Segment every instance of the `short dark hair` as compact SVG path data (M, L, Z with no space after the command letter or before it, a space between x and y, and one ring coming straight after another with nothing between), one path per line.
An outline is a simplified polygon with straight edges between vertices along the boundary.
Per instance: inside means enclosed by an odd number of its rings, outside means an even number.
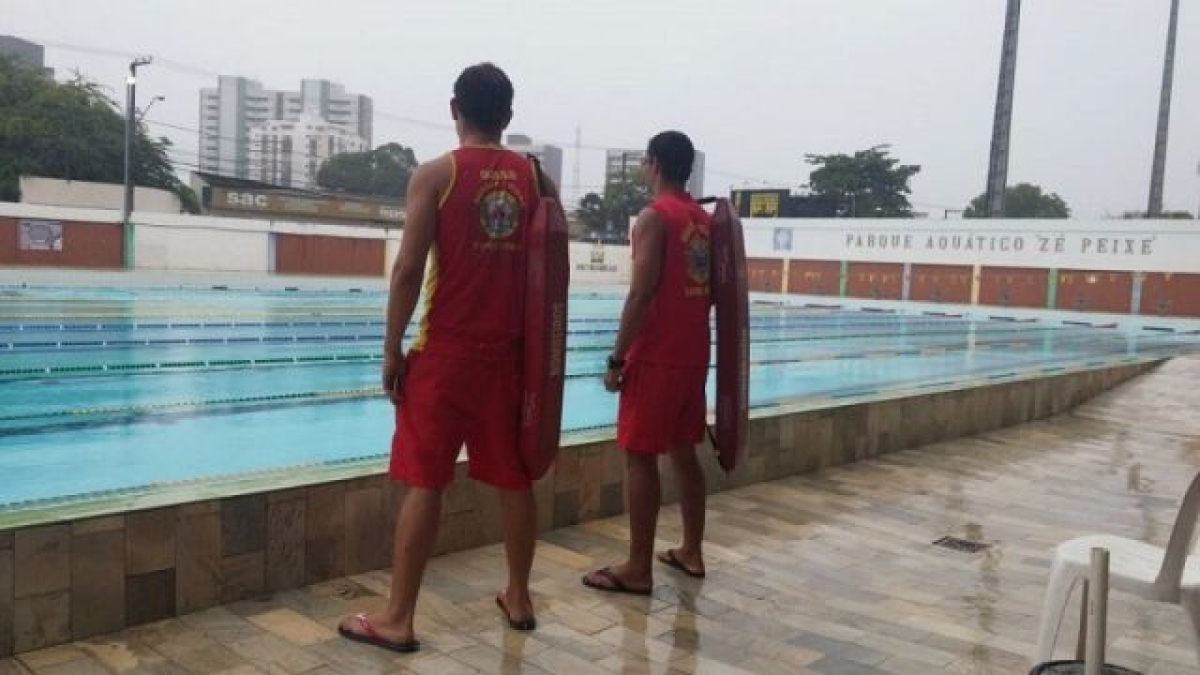
M469 66L461 72L454 85L454 96L458 104L458 110L468 124L482 132L492 134L500 134L507 125L511 116L514 93L513 85L503 70L489 62Z
M663 177L673 182L684 184L690 178L695 157L694 147L688 136L678 131L665 131L656 135L650 140L647 150L647 156L659 164Z

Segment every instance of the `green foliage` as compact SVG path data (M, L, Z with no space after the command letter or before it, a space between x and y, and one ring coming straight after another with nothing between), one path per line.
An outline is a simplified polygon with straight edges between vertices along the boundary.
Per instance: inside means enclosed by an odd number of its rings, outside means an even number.
M1191 220L1196 218L1190 211L1182 210L1184 211L1163 211L1158 219L1175 220ZM1148 219L1147 212L1143 211L1127 211L1121 214L1121 219Z
M581 200L576 215L590 232L601 235L614 235L625 239L629 237L628 224L630 218L634 217L651 202L650 190L641 179L630 178L629 180L612 182L607 185L603 195L588 192Z
M628 222L630 218L638 215L652 200L648 186L640 179L611 183L606 189L604 198L608 206L608 211L616 229L628 237Z
M174 189L175 193L180 200L182 208L188 213L193 214L199 214L201 211L201 205L198 197L192 188L181 183Z
M808 186L813 195L834 200L839 206L839 211L847 217L876 217L913 218L912 208L907 196L912 193L908 181L921 170L919 165L901 165L898 159L890 157L887 145L880 145L855 153L851 156L843 154L827 155L806 155L806 162L819 167L811 171Z
M70 180L122 183L124 179L124 117L114 102L106 96L98 85L84 80L78 74L71 82L57 83L40 72L9 59L0 58L0 201L19 201L19 176L27 175ZM178 195L185 209L193 213L199 213L199 204L194 193L178 179L167 154L170 143L166 138L151 139L140 125L134 139L133 181L135 185L170 190Z
M397 143L388 143L372 151L338 154L325 161L318 172L317 183L322 187L352 194L397 199L404 199L410 178L418 163L412 150Z
M1067 204L1058 194L1044 192L1042 187L1027 183L1022 183L1006 188L1002 212L1003 218L1069 218L1071 211ZM963 213L963 218L988 218L986 194L981 194L971 201Z
M604 230L607 220L607 206L603 198L598 193L588 193L581 200L576 213L579 220L590 230Z

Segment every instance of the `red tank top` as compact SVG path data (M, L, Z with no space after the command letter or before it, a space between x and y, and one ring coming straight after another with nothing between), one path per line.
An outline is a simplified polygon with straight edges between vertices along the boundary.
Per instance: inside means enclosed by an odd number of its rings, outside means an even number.
M669 365L708 365L710 356L709 311L711 306L710 275L712 267L710 245L710 216L687 193L671 191L659 194L650 206L659 216L665 227L665 248L658 288L643 327L632 343L626 358Z
M453 174L452 183L439 201L435 237L425 281L425 311L413 349L471 357L509 357L518 344L523 331L525 255L524 235L535 212L539 195L533 162L518 153L503 149L468 147L452 151Z

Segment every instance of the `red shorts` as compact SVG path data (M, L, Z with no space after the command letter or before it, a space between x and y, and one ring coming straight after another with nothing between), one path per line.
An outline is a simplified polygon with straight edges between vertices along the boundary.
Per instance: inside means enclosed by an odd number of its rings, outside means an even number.
M630 362L625 368L619 403L618 422L618 445L627 452L662 454L682 445L694 445L703 441L706 419L705 387L708 374L708 366L674 366L643 362Z
M465 358L421 351L408 353L402 402L396 409L396 428L393 438L389 474L392 479L401 480L413 486L437 490L452 482L459 453L465 442L468 452L469 476L495 487L513 490L529 489L531 482L526 476L518 454L521 390L518 358L487 360Z

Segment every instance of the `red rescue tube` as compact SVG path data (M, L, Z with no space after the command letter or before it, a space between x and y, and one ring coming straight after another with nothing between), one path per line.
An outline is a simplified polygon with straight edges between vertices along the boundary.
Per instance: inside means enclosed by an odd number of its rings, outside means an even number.
M721 198L716 201L711 236L714 271L712 286L716 318L716 426L713 440L721 467L730 473L745 454L749 415L749 302L744 241L742 226L728 199Z
M555 199L541 198L526 239L527 257L521 424L519 450L528 477L532 480L540 479L554 462L559 447L565 374L569 272L568 230L564 214Z

